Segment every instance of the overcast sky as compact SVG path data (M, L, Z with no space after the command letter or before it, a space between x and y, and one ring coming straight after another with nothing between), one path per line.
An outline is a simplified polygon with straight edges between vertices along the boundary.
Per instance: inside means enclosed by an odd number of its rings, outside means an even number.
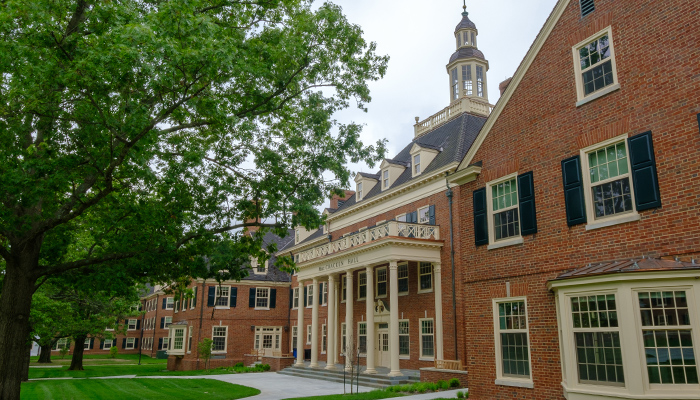
M455 48L454 29L461 20L462 0L331 0L342 7L350 22L361 25L366 40L377 42L378 53L390 56L388 71L383 79L370 85L372 99L366 114L354 108L340 113L336 117L341 122L354 122L364 124L363 139L364 143L373 143L382 138L388 139L388 158L393 157L414 138L414 117L418 116L423 120L449 105L449 89L446 65ZM553 8L557 0L495 0L481 1L467 0L467 10L478 31L477 45L489 62L490 68L487 74L489 102L494 105L499 97L498 83L512 76ZM353 171L376 172L378 166L371 170L363 165L350 165Z

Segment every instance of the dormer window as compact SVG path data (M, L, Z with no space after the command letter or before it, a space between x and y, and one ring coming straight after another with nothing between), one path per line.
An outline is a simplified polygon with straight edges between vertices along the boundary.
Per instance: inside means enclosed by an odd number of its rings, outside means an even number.
M357 188L356 193L357 191L357 201L358 201L362 200L363 194L363 186L362 182L358 183L357 184Z
M390 182L389 175L389 170L384 170L383 173L383 186L385 189L389 187Z
M417 175L421 173L421 165L420 160L421 162L420 155L421 154L415 154L413 158L413 163L414 175Z

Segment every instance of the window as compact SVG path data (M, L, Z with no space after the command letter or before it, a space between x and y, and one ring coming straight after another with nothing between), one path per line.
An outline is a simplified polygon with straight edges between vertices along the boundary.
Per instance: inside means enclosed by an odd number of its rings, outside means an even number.
M376 288L375 293L376 297L386 297L387 293L387 267L380 267L382 268L377 268L376 273Z
M269 307L269 288L256 288L256 292L255 307L257 309L268 309Z
M366 272L359 272L358 275L358 300L364 299L366 298L367 288L367 279Z
M190 300L190 308L193 309L194 309L196 305L197 295L198 288L196 287L197 286L193 287L193 294Z
M357 183L357 188L356 193L357 191L357 201L358 201L362 200L363 194L363 187L362 182L358 182L360 183Z
M324 353L326 352L327 348L327 326L328 325L324 324L322 326L322 335L321 352Z
M328 282L321 282L320 285L320 287L322 295L322 300L321 304L323 305L327 305L328 299Z
M413 155L414 175L416 175L420 174L421 170L420 159L420 154Z
M173 329L173 333L172 350L176 352L184 352L185 344L184 342L185 338L185 327L177 328Z
M162 350L166 350L169 349L169 337L166 337L162 338Z
M453 100L457 100L459 97L459 91L457 70L458 69L454 68L451 73L452 81L452 92Z
M290 348L295 349L297 348L298 326L292 326L292 331L291 340L292 340Z
M591 190L587 193L591 205L592 217L596 219L602 219L617 215L628 213L634 213L632 186L626 139L616 143L609 144L586 152L584 162L588 171L587 178Z
M639 292L638 296L642 327L643 344L646 356L647 372L650 384L698 384L698 378L688 300L685 291Z
M177 297L175 300L174 307L174 311L175 313L179 312L180 306L180 297Z
M168 317L164 317L164 328L168 328L172 323L172 316L166 316Z
M307 326L307 344L311 344L312 340L312 325L310 324L308 325Z
M345 353L346 349L347 342L346 327L346 323L341 323L341 353Z
M582 18L589 14L593 12L595 9L594 0L580 0L581 14Z
M103 340L102 345L102 349L105 350L110 350L113 346L114 340L110 339L111 340Z
M347 293L347 275L343 275L342 279L341 280L341 302L345 302L346 301Z
M216 298L215 307L229 307L229 303L230 287L228 286L216 286Z
M420 333L420 349L421 358L434 358L434 324L433 319L420 319L421 332Z
M471 42L473 46L476 46L476 36L474 32L471 32Z
M94 339L88 338L87 338L84 343L84 350L90 350L91 346L90 347L91 341Z
M295 243L298 243L300 239L299 230L300 229L295 229Z
M134 349L135 345L135 338L126 338L126 341L124 349Z
M464 65L466 66L462 66L462 74L464 89L466 95L470 96L473 94L472 81L472 70L471 65ZM466 36L466 31L465 34Z
M407 263L403 263L398 265L398 290L399 294L408 293L409 289L409 272Z
M389 176L389 170L385 170L382 172L383 176L383 187L388 189L390 181Z
M420 284L419 288L419 292L430 291L433 289L432 278L432 264L427 262L420 262L419 267L419 280Z
M137 319L130 319L127 321L128 325L127 330L136 330L137 328Z
M187 310L188 300L187 296L185 295L184 294L181 298L182 302L182 311L186 311Z
M418 222L422 224L427 223L430 221L430 211L429 213L430 207L428 206L424 207L423 207L418 210Z
M574 47L573 50L576 61L576 71L577 93L579 102L590 96L590 100L617 88L617 82L616 67L612 37L610 30L606 29L605 31L599 33ZM610 90L602 91L606 88L610 88Z
M477 95L480 97L484 97L484 82L483 80L484 76L483 72L483 68L484 67L476 65L477 91Z
M172 297L168 297L166 300L166 305L165 309L167 310L171 310L174 309L174 298Z
M226 352L227 344L227 326L213 326L212 341L213 339L212 348L212 353L217 352L221 353L222 352Z
M399 320L399 356L410 356L410 348L409 325L409 320Z
M511 300L503 302L495 302L496 322L496 340L497 374L498 378L507 378L525 379L530 381L531 377L530 370L527 318L525 300Z
M293 289L293 308L298 309L299 307L299 289L298 287Z
M57 340L54 344L52 348L52 350L61 350L69 347L69 343L68 338L62 338ZM110 340L110 344L111 346L111 342Z
M308 287L307 285L307 308L308 308L312 307L314 299L313 292L313 285L309 285Z
M359 352L362 354L366 354L367 350L367 323L365 322L359 322L358 325L358 336Z
M518 193L516 177L510 177L502 181L489 185L491 189L487 189L490 205L492 215L490 219L490 226L493 230L492 237L493 242L501 240L520 236L520 231L518 201Z
M191 326L190 325L188 332L188 346L187 351L191 353L192 345L193 327Z

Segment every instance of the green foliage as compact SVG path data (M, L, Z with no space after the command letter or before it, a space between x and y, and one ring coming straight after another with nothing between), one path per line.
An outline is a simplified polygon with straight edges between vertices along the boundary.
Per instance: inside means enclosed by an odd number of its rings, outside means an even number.
M110 349L109 353L111 358L116 358L116 357L118 354L118 348L116 346L112 346Z
M204 338L197 344L197 348L199 353L199 357L204 360L205 364L205 369L208 369L210 359L212 354L212 350L213 340L209 338Z
M326 395L319 396L303 397L291 399L285 399L288 400L373 400L389 398L401 397L404 395L397 393L393 393L389 392L379 389L371 391L353 394L348 394Z
M59 352L61 359L64 359L67 354L69 353L70 349L70 342L69 340L66 344L66 346L60 349Z
M461 399L468 398L468 392L465 398L465 392L461 391L458 391L457 394L457 398Z
M235 364L234 367L235 368L240 368L244 367L244 366L243 362L239 362Z
M453 378L448 381L450 389L451 388L457 388L460 386L460 382L457 378Z
M385 391L393 393L420 393L433 392L451 389L449 388L459 387L459 381L453 378L448 381L439 380L437 383L425 382L419 382L410 384L390 386L384 389ZM456 386L454 383L456 381Z

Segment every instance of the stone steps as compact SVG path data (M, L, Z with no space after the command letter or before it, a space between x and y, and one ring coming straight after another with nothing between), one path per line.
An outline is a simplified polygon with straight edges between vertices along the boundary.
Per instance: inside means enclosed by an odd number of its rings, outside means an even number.
M316 379L344 383L343 370L332 370L318 369L306 367L288 367L277 373L285 375ZM415 383L420 381L419 377L415 376L411 376L389 377L385 375L366 375L361 372L357 383L361 386L376 388L384 388L390 386ZM350 384L350 377L348 373L345 377L345 383Z

